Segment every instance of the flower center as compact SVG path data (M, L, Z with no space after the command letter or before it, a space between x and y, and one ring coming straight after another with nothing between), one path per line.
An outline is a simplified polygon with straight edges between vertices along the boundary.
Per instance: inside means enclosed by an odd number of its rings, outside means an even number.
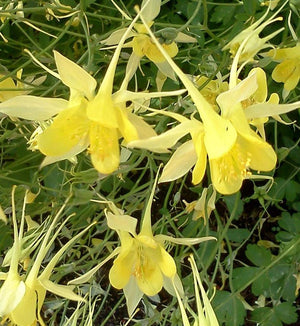
M243 149L240 144L236 143L233 147L227 154L220 158L218 163L219 169L219 182L223 181L227 182L231 180L236 180L242 177L243 179L250 176L251 172L249 171L251 160L251 154Z

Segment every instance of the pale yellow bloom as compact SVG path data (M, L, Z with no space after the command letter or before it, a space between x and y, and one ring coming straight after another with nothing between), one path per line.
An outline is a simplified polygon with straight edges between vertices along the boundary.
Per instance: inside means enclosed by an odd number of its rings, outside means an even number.
M137 219L125 214L112 203L108 203L111 211L106 211L107 222L109 227L118 233L121 243L120 247L116 248L112 254L97 266L81 277L71 282L74 284L88 280L106 261L116 255L118 255L114 261L109 273L109 278L111 285L118 289L123 289L126 299L129 316L133 313L144 293L145 295L152 296L160 292L163 287L172 294L172 284L174 281L178 289L182 288L180 280L176 272L176 265L174 259L165 249L165 243L169 242L186 245L192 245L209 240L215 240L215 237L189 238L175 238L161 234L153 235L151 223L151 207L158 175L157 176L143 216L140 232L136 234Z
M275 68L272 73L272 77L276 82L280 82L284 83L284 89L288 92L294 89L298 85L300 77L300 42L296 46L288 48L274 49L271 50L266 54L270 57L275 61L280 62Z
M136 23L132 32L127 36L133 39L125 44L124 47L129 47L133 49L133 51L128 61L127 70L129 74L129 80L134 75L140 63L141 58L145 56L157 66L161 74L175 80L175 76L173 71L149 35L145 27L141 24ZM156 32L159 38L161 45L170 56L173 57L177 55L178 51L177 42L185 43L196 42L196 39L181 32L177 32L175 28L166 28ZM155 18L159 15L161 4L161 0L150 0L147 4L147 0L143 0L142 5L144 8L143 15L149 27L153 25ZM119 29L111 34L108 38L102 41L103 44L110 46L118 44L126 29ZM158 90L162 87L158 85ZM124 16L126 15L122 12Z
M164 182L174 180L184 175L194 166L192 183L197 184L202 180L206 167L206 159L208 155L212 183L216 190L223 194L230 194L239 190L244 179L253 178L251 170L264 171L271 171L276 165L276 154L271 146L251 129L249 122L253 119L275 116L279 114L293 110L299 106L299 102L286 105L280 105L276 103L260 103L251 105L244 109L241 103L252 96L258 100L263 96L258 88L259 71L254 71L244 80L238 83L237 66L239 58L247 41L245 40L235 56L230 75L229 90L221 93L216 99L221 114L216 113L212 106L197 89L192 82L180 69L161 46L145 22L145 26L170 65L186 87L200 115L202 122L193 118L190 120L172 112L161 111L160 113L174 118L180 122L178 126L158 136L144 140L132 141L129 146L144 148L155 151L174 146L178 140L188 133L192 139L179 146L165 167L159 182Z
M12 248L4 259L4 263L9 264L9 271L6 273L1 273L0 277L4 282L0 289L0 316L5 320L10 320L12 325L21 326L29 326L36 325L37 322L45 326L40 313L46 296L46 292L48 291L71 300L79 301L84 300L72 291L74 287L70 286L56 284L50 280L53 269L63 254L89 227L74 237L61 248L41 271L42 267L43 261L59 232L68 220L68 218L62 223L53 236L52 232L64 208L64 205L54 218L51 224L46 226L42 232L45 232L41 239L39 237L40 233L37 233L35 238L25 247L27 243L23 235L25 215L26 195L25 195L20 228L19 232L17 226L14 199L14 188L12 194L13 223L14 229L14 243ZM29 270L25 270L20 273L18 264L27 254L33 250L37 250L37 254L32 265L28 266ZM30 234L29 238L33 238Z
M136 20L138 15L127 30L115 51L113 57L97 93L95 92L97 85L96 80L78 65L55 51L54 55L58 73L51 72L71 89L69 101L56 98L45 98L33 96L18 96L0 104L0 112L5 113L12 117L16 116L21 118L38 121L54 119L42 124L43 128L38 128L31 140L31 146L41 151L46 157L41 166L65 159L70 159L87 148L90 154L93 165L101 173L108 174L117 170L120 162L119 139L123 137L126 143L130 141L155 135L155 131L139 117L131 112L126 106L126 101L181 94L182 90L172 92L142 93L131 92L126 89L128 79L126 75L120 90L113 94L113 87L114 75L121 49L125 40Z
M242 51L239 56L239 63L253 61L256 54L262 50L271 46L267 44L268 41L282 31L285 28L283 27L268 35L262 38L258 35L263 31L263 29L267 26L275 21L282 20L282 17L274 18L277 14L282 8L281 8L269 18L265 21L264 21L268 13L270 8L268 7L267 11L262 17L252 24L247 28L235 36L227 45L223 47L223 50L229 50L233 58L244 41L247 40L243 47Z
M208 188L204 188L201 195L199 199L188 204L185 200L184 203L186 205L186 209L184 209L188 212L193 212L192 216L193 220L197 220L201 218L203 218L205 225L213 210L215 209L216 193L215 189L214 188L211 194L211 195L208 200L207 197Z

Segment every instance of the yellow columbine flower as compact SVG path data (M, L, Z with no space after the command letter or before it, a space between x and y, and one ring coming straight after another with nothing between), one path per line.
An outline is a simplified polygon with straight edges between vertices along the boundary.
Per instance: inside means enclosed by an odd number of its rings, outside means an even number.
M290 48L274 49L271 50L266 54L270 57L275 61L280 62L275 68L272 73L272 77L274 81L279 82L284 82L284 89L288 92L292 90L296 87L299 82L300 76L300 42L295 46Z
M107 174L114 172L118 167L120 162L119 143L119 138L123 137L126 142L141 138L155 135L155 131L145 122L126 108L126 101L181 94L182 90L170 92L142 93L131 92L126 90L128 79L126 75L120 90L113 94L113 87L114 75L121 49L127 36L138 17L138 15L130 25L116 49L98 92L95 94L97 83L95 79L79 66L54 50L54 56L58 71L58 74L51 72L71 89L69 101L56 98L45 98L33 96L18 96L0 104L0 112L21 118L38 121L47 120L55 116L52 121L48 122L46 127L38 128L31 143L46 156L42 166L61 160L70 159L88 147L93 165L100 173Z
M109 274L109 278L111 283L115 288L124 290L129 310L129 314L131 314L140 300L143 294L150 296L157 294L166 284L167 280L173 281L176 276L176 265L172 256L165 250L164 245L165 241L181 244L189 245L199 243L203 241L214 239L213 237L208 237L188 239L184 238L178 239L160 234L158 235L153 235L151 223L151 209L157 177L149 199L144 214L140 232L136 235L136 228L137 220L131 216L125 215L115 209L113 213L107 212L106 214L109 227L117 231L119 235L121 243L118 256L115 260Z
M165 242L170 242L178 244L191 245L210 240L215 240L215 237L189 238L175 238L161 234L157 235L153 235L151 223L151 207L158 175L157 176L149 198L144 214L141 226L140 232L136 234L137 219L125 214L113 204L109 203L110 211L106 211L107 223L110 228L117 231L121 242L121 246L115 249L111 255L85 275L70 283L74 284L88 280L95 272L99 268L109 259L118 254L109 273L109 278L111 285L118 289L123 289L126 299L129 316L133 313L144 293L145 295L152 296L158 293L163 287L173 295L172 284L174 281L178 290L182 287L178 276L176 272L176 265L174 259L165 249Z
M270 103L261 103L252 105L243 110L242 102L250 97L256 92L258 87L257 78L257 72L252 74L244 80L237 84L237 66L239 58L247 40L244 40L235 57L230 75L229 90L220 94L216 99L222 114L218 115L197 89L189 78L178 67L161 46L145 22L143 23L156 44L187 89L200 115L202 122L193 119L189 120L177 114L161 111L161 114L170 116L182 123L161 135L144 140L132 141L129 146L144 148L156 151L167 147L171 147L186 134L190 133L192 140L180 145L165 167L159 182L171 181L179 178L194 166L192 183L197 184L202 180L206 167L206 158L208 154L212 183L216 190L223 194L230 194L239 190L244 179L252 177L251 170L268 171L274 169L276 162L276 155L272 147L255 133L250 127L249 121L253 119L276 115L293 110L299 106L299 102L288 105L281 105ZM255 96L259 98L259 91Z
M45 233L41 239L39 239L40 232L34 241L41 241L33 264L29 266L29 270L25 270L20 276L18 264L26 252L27 255L36 245L32 246L32 242L28 248L24 247L26 243L23 233L25 216L25 205L27 200L27 194L25 195L23 209L22 213L20 230L18 231L16 219L14 196L15 187L13 188L12 197L12 215L14 230L14 243L9 257L4 259L5 262L9 261L9 271L6 273L0 273L0 279L4 281L0 289L0 316L5 320L11 320L11 325L24 326L30 326L35 325L38 321L42 326L46 326L40 314L47 291L71 300L80 301L84 300L80 296L75 294L72 286L60 285L50 281L50 277L56 264L64 253L90 226L74 237L62 247L52 258L41 273L40 271L43 261L59 232L69 219L68 217L60 226L54 235L51 234L64 208L64 205L56 215L50 225L45 225Z
M268 14L270 6L263 16L254 23L234 37L227 45L223 47L223 50L229 50L234 58L238 50L244 40L248 40L244 47L239 57L239 62L253 61L256 54L262 50L266 48L270 47L270 45L266 44L270 39L274 37L284 29L283 27L268 35L262 38L258 35L263 31L263 29L267 26L275 21L282 20L282 17L274 18L277 14L282 8L282 7L275 13L269 18L265 22L264 20Z
M133 31L127 36L133 39L125 44L124 47L129 47L133 49L133 51L128 61L127 69L129 73L129 80L134 75L140 63L141 58L145 56L156 65L162 74L172 79L176 79L173 71L149 35L145 27L141 24L136 23L134 26ZM172 57L176 56L178 52L177 42L185 43L196 42L196 39L181 32L177 32L175 28L166 28L156 32L161 44L167 53ZM155 18L159 15L161 4L161 0L151 0L148 4L146 0L143 0L141 7L144 7L143 16L149 27L153 25ZM110 46L118 44L126 29L121 29L114 32L106 39L101 42L104 44ZM127 18L124 13L121 13Z

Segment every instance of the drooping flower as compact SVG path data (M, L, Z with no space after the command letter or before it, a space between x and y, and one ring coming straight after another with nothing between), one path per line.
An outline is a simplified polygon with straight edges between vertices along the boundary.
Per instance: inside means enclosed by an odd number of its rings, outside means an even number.
M125 44L124 47L130 47L133 51L128 61L127 69L129 73L129 80L134 75L140 63L141 58L145 56L156 65L162 74L172 79L176 79L173 71L155 44L152 40L143 24L136 23L132 32L127 36L133 39ZM177 42L188 43L196 42L196 39L181 32L177 32L175 28L164 28L164 29L157 31L156 34L159 39L162 46L168 54L172 57L176 56L178 52ZM143 0L141 7L144 7L143 16L149 27L151 27L154 23L154 19L159 15L161 4L161 0L152 0L147 3L147 1ZM126 29L121 29L114 32L106 39L101 42L104 44L110 46L118 44ZM126 16L127 20L131 18Z
M126 106L127 101L180 94L182 91L148 93L144 92L131 92L126 89L128 80L126 75L120 90L113 94L113 87L114 75L121 49L126 38L138 17L137 15L123 36L115 52L99 89L95 95L97 83L95 79L79 66L54 50L54 56L59 74L51 72L70 88L70 97L68 101L57 98L45 98L33 96L17 96L0 104L0 111L12 117L17 117L30 120L39 121L53 119L37 129L31 141L31 147L40 150L46 157L42 166L65 159L69 159L88 148L94 167L103 174L108 174L116 171L120 163L119 144L119 138L124 138L125 142L155 135L155 131L142 119L133 113Z
M267 16L269 12L270 6L267 10L263 16L255 22L250 25L249 27L242 31L237 35L227 44L223 48L223 50L229 50L233 58L244 40L248 40L242 51L239 57L239 63L253 61L256 54L262 50L271 47L267 43L270 39L274 37L284 29L283 27L268 35L262 38L258 35L263 31L263 29L267 26L275 21L282 20L282 17L274 18L286 3L281 7L281 8L265 21L264 21Z
M288 48L273 49L267 52L267 56L271 57L275 61L280 63L275 67L272 73L272 77L274 81L284 83L284 88L287 94L297 86L299 82L300 76L300 42L296 46Z
M132 141L129 146L144 148L154 151L169 146L173 146L180 138L189 133L193 139L179 146L165 167L159 182L175 180L189 171L194 166L192 183L197 184L202 180L206 167L206 158L208 154L212 183L216 190L223 194L230 194L239 190L244 179L252 178L251 170L264 171L271 171L276 165L276 155L272 147L252 130L249 124L250 120L263 117L276 115L293 110L299 106L299 102L288 105L281 105L270 103L255 104L243 109L242 102L258 92L255 97L259 97L257 77L259 71L254 71L244 80L238 83L238 77L237 68L239 57L247 43L247 38L243 41L234 59L230 75L229 90L220 94L216 100L221 112L220 116L200 93L192 82L179 68L163 49L149 28L145 26L167 60L187 89L200 115L202 122L192 118L191 120L170 112L160 111L161 114L170 116L181 122L178 126L158 136L144 140ZM275 107L272 112L269 106ZM259 113L257 107L261 109Z
M0 289L0 316L5 320L10 320L12 325L21 326L30 326L35 325L38 321L41 325L45 325L40 313L46 296L46 292L48 291L65 298L76 301L81 301L84 299L72 291L74 287L67 285L60 285L50 281L50 279L53 269L61 257L65 252L89 227L81 232L64 245L61 248L51 259L41 272L43 261L55 239L64 225L69 219L68 217L52 235L52 233L57 222L64 208L64 205L56 215L50 225L46 225L41 238L38 234L28 247L24 247L27 242L23 236L25 215L25 207L27 194L25 195L20 227L19 232L17 225L14 198L14 194L15 188L13 188L12 195L12 213L14 232L14 243L8 257L3 260L10 265L8 273L0 273L0 279L4 281ZM24 258L24 255L28 255L32 250L37 250L37 254L33 263L26 267L27 269L20 273L19 270L19 261Z
M174 259L165 249L165 243L170 242L178 244L189 245L197 244L204 241L216 239L213 237L191 238L174 238L163 234L153 235L151 223L151 209L156 183L158 178L158 174L157 176L145 209L141 225L140 232L136 234L137 219L125 214L113 204L109 202L110 211L106 211L107 222L109 227L117 232L119 236L121 244L105 261L118 254L109 273L109 278L111 285L118 289L123 289L126 299L129 316L133 313L143 295L152 296L160 292L163 286L168 291L172 293L172 283L175 283L177 289L181 289L181 283L176 271L176 265ZM73 281L72 284L86 280L92 276L92 274L105 262L102 262L85 275Z
M208 189L210 188L204 188L200 197L198 200L188 203L185 200L184 203L186 206L185 210L188 212L193 212L192 216L193 220L197 220L201 218L203 218L205 225L215 207L216 195L216 191L213 187L210 197L208 199Z

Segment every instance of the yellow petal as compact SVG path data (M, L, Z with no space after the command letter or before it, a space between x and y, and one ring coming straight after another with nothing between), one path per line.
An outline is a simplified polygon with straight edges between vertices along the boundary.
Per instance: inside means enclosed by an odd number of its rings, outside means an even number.
M161 252L161 258L159 261L159 266L163 274L167 277L172 278L175 276L176 272L176 265L174 260L172 256L160 245L159 247Z
M18 306L13 311L10 316L11 321L19 326L29 326L34 325L37 319L36 313L37 303L37 299L36 292L33 290L27 287L26 290L25 294Z
M197 136L193 137L195 150L197 155L197 159L192 175L192 183L196 185L197 184L201 182L204 176L206 170L207 158L207 153L204 144L204 133L202 132L197 135Z
M165 61L165 59L163 55L154 43L152 43L150 37L149 39L149 43L144 52L144 53L148 58L150 60L155 63L160 63ZM178 52L178 48L175 42L170 43L172 44L164 44L162 45L163 47L169 55L171 57L172 57L176 56Z
M207 152L210 159L215 159L220 157L224 155L230 151L234 144L236 140L237 134L235 129L229 120L222 118L212 109L210 110L204 111L206 118L203 118L205 132L204 141ZM203 117L204 114L200 115Z
M121 215L113 214L110 212L106 212L106 215L108 227L114 230L118 230L128 232L134 235L136 234L137 219L132 217L128 215Z
M0 291L0 316L3 317L13 311L20 302L25 294L26 288L24 282L19 279L21 278L17 275L13 275L12 273L8 275L6 279L2 285Z
M197 156L194 145L192 141L188 141L178 147L164 168L161 176L158 182L167 182L175 180L181 177L187 173L195 164L197 160Z
M86 96L87 99L91 100L94 95L95 87L96 89L97 84L96 80L87 72L82 68L72 61L62 55L58 52L54 50L54 56L59 75L63 83L71 89L77 91L82 96Z
M249 154L250 160L250 168L254 170L261 171L270 171L276 167L277 157L275 152L271 145L266 142L262 139L261 139L253 130L251 134L248 138L240 137L239 142L241 147Z
M52 124L44 130L41 134L37 136L37 140L38 148L42 153L48 156L58 156L63 155L68 152L84 138L88 132L89 126L89 121L86 116L85 109L83 106L79 106L70 108L63 111L54 119Z
M143 12L143 16L146 21L146 22L151 23L158 15L160 11L161 1L162 0L150 0L152 1L143 0L141 7L142 8L144 8Z
M118 134L116 129L104 127L97 123L92 123L91 126L89 135L90 141L90 147L89 149L91 157L92 162L94 166L100 173L107 174L114 172L118 167L120 158L119 153L119 149Z
M159 266L158 265L156 259L157 257L154 258L154 260L149 257L148 256L148 250L146 256L147 261L144 264L140 269L136 275L136 280L139 287L142 292L149 296L152 296L156 294L162 289L163 283L163 278L162 273Z
M63 99L53 98L46 98L28 95L23 95L19 96L13 97L6 101L0 104L0 112L8 115L12 117L17 117L29 120L39 121L46 120L54 116L67 108L68 103L69 102Z
M53 293L64 298L75 301L83 301L84 299L80 296L74 293L73 290L75 286L57 284L47 279L40 279L39 281L44 288Z
M228 153L223 156L219 158L209 160L211 177L213 185L218 192L222 194L231 194L237 192L240 188L242 184L243 180L247 175L247 169L249 166L249 159L247 155L240 146L236 144Z
M257 89L253 95L252 95L255 102L259 102L261 103L266 101L268 91L267 88L267 84L266 75L263 69L262 69L258 67L253 69L249 72L249 77L251 74L255 74L256 75L257 85Z
M90 120L100 123L103 126L107 128L118 128L118 119L116 111L114 101L113 103L111 92L101 91L99 90L98 94L93 100L88 103L87 110L87 115Z
M139 138L138 135L137 131L135 127L129 119L128 116L127 112L124 110L117 108L118 112L119 122L118 124L120 133L121 133L127 143L128 142L135 140ZM131 116L133 115L132 113Z
M138 258L135 248L134 243L134 239L132 239L132 246L124 247L123 246L119 255L114 261L113 265L109 273L109 279L112 286L118 289L124 288L129 281L131 274L132 276L134 265Z

